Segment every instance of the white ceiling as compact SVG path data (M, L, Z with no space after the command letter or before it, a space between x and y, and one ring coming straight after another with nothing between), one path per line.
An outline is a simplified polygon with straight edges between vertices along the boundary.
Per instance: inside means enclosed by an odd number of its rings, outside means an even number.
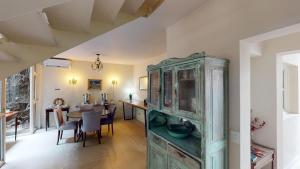
M28 14L21 16L12 18L9 20L0 21L0 32L4 34L4 36L11 40L15 42L32 44L43 45L47 45L54 46L56 43L52 34L51 30L49 26L45 21L41 14L36 12L26 13Z
M46 14L48 20L52 27L63 30L79 31L88 32L90 28L91 16L93 10L94 4L94 0L72 0L72 1L57 5L56 6L52 6L43 10Z
M149 58L164 55L166 51L166 28L198 8L205 0L191 0L187 1L179 0L166 0L149 18L140 18L126 24L107 33L101 35L80 45L75 47L56 56L55 57L72 59L73 60L94 61L96 57L95 53L100 53L104 54L102 58L103 62L109 63L126 64L135 64Z

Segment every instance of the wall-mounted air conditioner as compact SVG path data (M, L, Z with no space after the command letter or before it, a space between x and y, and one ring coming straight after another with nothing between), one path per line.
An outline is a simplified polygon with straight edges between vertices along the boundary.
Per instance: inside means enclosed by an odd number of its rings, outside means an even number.
M54 58L50 58L52 59L48 59L43 62L43 65L47 67L51 67L66 68L71 68L71 60L66 59Z

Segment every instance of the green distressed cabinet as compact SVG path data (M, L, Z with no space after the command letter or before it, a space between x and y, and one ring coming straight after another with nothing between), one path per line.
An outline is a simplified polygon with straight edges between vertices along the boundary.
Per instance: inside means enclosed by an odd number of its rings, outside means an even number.
M147 139L148 147L148 155L147 157L148 169L228 169L228 60L208 56L203 52L193 54L185 58L171 58L163 61L156 65L149 65L147 69L149 78L148 89L148 102L147 119L148 135ZM170 135L168 131L168 125L175 124L185 123L188 122L195 128L189 136L182 138L178 138ZM154 120L158 117L163 117L165 122L158 125Z

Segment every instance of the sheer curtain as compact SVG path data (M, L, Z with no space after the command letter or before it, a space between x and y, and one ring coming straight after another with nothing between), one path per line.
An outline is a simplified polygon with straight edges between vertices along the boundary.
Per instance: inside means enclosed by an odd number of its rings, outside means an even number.
M0 81L0 108L1 112L0 117L0 167L4 164L5 156L5 114L3 114L5 111L5 101L3 100L3 96L5 93L5 88L3 88L5 81Z

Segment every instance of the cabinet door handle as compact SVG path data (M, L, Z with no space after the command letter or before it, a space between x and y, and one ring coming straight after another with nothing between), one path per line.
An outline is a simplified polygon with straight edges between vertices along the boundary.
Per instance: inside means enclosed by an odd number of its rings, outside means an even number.
M153 138L154 142L159 144L161 141L158 137L154 136Z
M186 156L180 152L177 151L177 154L182 158L186 158Z
M175 89L175 92L174 90L175 93L176 98L177 96L177 89Z

